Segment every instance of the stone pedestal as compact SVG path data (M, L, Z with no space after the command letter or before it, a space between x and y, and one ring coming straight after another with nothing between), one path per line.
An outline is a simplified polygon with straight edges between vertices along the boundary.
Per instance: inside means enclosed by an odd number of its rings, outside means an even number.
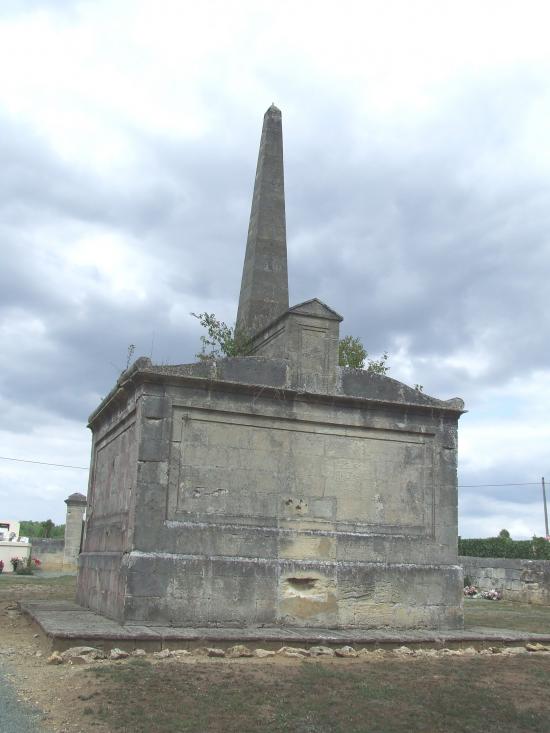
M314 393L290 387L296 371L285 359L247 357L206 364L154 368L147 359L139 360L90 420L94 438L86 540L80 563L78 602L125 623L149 625L229 626L284 625L331 627L457 628L462 624L462 572L457 561L456 429L462 401L441 402L386 377L353 370L338 370L338 391Z
M74 493L65 500L67 507L66 514L64 542L63 570L67 571L76 570L78 565L78 558L80 554L83 530L83 521L87 500L85 496L79 493Z

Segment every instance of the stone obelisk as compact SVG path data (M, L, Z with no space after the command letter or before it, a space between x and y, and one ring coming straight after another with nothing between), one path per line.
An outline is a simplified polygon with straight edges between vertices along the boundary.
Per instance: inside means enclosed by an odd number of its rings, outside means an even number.
M374 639L368 628L417 629L416 639L432 644L435 632L422 636L421 629L463 628L463 571L457 556L457 424L465 404L459 399L441 401L382 374L338 366L340 315L316 297L288 308L281 112L272 106L265 115L256 177L237 324L251 339L249 354L191 364L153 365L147 357L139 358L120 378L89 419L93 440L84 548L79 556L78 603L125 626L120 632L129 643L188 645L191 638L213 646L218 638L296 643L298 632L311 643L337 643L325 629L341 629L362 645ZM41 604L34 617L45 627L57 612ZM93 625L109 634L114 626L95 617ZM51 620L53 637L58 628Z
M282 129L281 111L272 104L264 116L256 174L236 324L236 331L246 337L252 337L289 308L285 209Z

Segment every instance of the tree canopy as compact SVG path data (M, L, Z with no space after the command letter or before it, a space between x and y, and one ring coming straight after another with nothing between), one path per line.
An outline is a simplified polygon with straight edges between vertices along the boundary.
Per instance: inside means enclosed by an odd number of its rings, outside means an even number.
M63 538L64 536L65 525L57 525L50 519L43 521L22 520L20 523L20 536L24 536L32 538Z

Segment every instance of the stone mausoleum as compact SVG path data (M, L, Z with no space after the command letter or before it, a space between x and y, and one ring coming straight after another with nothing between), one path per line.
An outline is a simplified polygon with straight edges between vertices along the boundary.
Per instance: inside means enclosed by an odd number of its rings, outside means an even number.
M438 400L384 375L338 367L339 314L316 297L289 308L281 112L273 105L264 116L236 326L251 342L251 356L162 367L140 357L121 377L90 418L93 439L85 543L80 559L77 601L89 608L128 625L256 627L280 625L315 628L456 628L462 626L462 573L457 558L457 422L464 409L462 399Z

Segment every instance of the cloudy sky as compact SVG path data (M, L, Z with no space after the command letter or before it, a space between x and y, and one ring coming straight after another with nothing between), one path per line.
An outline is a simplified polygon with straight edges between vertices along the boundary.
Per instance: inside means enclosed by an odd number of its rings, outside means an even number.
M283 111L291 303L318 296L345 316L342 332L360 336L372 355L388 350L392 376L440 398L462 396L469 411L460 421L460 534L485 537L506 526L516 538L545 533L539 477L550 474L549 270L550 266L550 7L547 2L415 0L368 2L185 2L181 0L1 0L0 13L0 455L7 457L84 467L89 463L90 437L85 420L126 365L128 345L157 362L192 362L201 332L190 311L212 311L230 323L235 317L261 123L265 109L274 101ZM87 489L87 471L0 460L0 516L63 521L66 495Z

